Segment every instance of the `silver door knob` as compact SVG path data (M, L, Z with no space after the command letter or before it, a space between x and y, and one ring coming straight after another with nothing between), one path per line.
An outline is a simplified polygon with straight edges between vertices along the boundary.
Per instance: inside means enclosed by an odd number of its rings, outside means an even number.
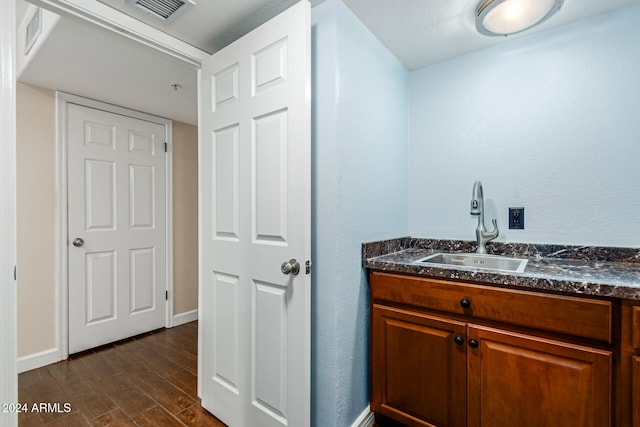
M283 262L281 266L281 270L283 274L288 275L290 274L294 276L298 274L300 270L300 266L296 259L291 259L291 260Z
M84 240L81 238L75 238L72 242L72 244L76 247L82 247L84 244Z

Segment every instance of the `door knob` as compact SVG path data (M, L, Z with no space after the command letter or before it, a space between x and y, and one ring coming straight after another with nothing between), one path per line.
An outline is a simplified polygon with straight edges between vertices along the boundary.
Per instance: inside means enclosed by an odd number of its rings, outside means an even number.
M293 259L293 258L288 261L283 262L281 266L281 270L283 274L287 275L289 274L294 275L294 276L298 274L300 270L300 266L296 259Z
M76 247L82 247L84 244L84 240L81 238L75 238L72 242L72 244Z

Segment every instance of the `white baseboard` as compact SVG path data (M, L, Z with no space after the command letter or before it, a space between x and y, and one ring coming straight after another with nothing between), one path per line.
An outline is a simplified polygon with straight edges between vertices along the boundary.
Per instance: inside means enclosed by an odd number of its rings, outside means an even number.
M173 316L173 327L179 326L183 324L198 320L198 309L195 309L190 311L178 314Z
M371 412L368 405L360 415L354 422L351 427L370 427L374 426L375 422L375 416L373 412Z
M17 359L17 363L18 373L21 373L55 363L59 361L58 357L59 353L57 348L51 349L25 356L20 357Z

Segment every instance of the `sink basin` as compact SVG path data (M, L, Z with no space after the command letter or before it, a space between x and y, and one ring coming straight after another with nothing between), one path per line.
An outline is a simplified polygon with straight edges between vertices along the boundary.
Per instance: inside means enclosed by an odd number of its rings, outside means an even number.
M475 269L481 269L506 272L522 273L526 266L528 260L494 255L467 253L437 253L414 262L420 264L439 266L459 267Z

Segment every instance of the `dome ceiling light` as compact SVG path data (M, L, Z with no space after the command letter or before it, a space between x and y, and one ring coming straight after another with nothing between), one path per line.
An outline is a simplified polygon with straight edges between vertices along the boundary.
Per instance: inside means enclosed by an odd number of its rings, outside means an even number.
M543 22L557 12L562 6L564 0L481 0L476 9L476 28L479 33L490 36L505 36L517 33L525 30Z

